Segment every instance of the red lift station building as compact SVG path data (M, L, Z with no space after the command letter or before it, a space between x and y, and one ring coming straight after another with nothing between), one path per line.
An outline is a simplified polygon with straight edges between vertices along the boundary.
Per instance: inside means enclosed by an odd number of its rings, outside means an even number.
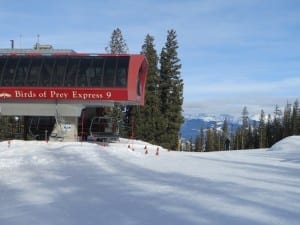
M0 49L0 116L23 116L27 118L25 126L29 133L38 130L38 126L43 123L42 120L52 118L53 122L53 128L47 127L47 131L50 138L60 137L60 140L73 140L78 137L78 124L84 123L80 119L83 115L82 111L85 109L95 109L87 111L86 119L92 114L96 115L95 110L100 107L110 107L116 105L144 105L145 90L148 68L148 64L144 55L140 54L87 54L77 53L72 50L55 50L52 48L40 48L30 49ZM45 126L39 132L44 132Z

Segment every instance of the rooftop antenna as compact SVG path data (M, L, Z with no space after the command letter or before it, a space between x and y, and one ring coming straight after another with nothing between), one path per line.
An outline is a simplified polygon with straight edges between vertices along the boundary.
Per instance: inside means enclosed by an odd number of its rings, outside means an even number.
M19 42L20 46L20 49L22 49L22 35L21 33L19 37L20 39L20 44Z
M41 35L37 34L37 44L39 44L39 40L40 36Z
M10 40L11 44L11 49L14 49L14 40Z
M39 49L39 44L40 46L39 41L40 36L41 35L37 34L37 41L34 47L34 49L38 49L37 50Z

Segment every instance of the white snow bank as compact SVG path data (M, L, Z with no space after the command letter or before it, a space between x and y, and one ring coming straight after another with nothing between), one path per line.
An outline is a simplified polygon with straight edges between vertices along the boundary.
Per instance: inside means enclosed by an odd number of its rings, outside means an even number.
M286 138L285 138L272 146L270 149L272 151L291 151L296 152L298 151L300 155L300 136L291 136Z
M5 142L0 142L0 224L7 225L89 225L103 224L108 225L225 225L275 225L279 224L298 225L300 220L300 161L293 151L298 150L299 138L292 137L277 145L278 151L254 150L205 153L171 152L154 145L139 141L122 139L119 143L113 143L108 146L103 146L87 143L56 143L12 141L10 146ZM146 145L149 154L144 154ZM158 147L160 155L155 155Z

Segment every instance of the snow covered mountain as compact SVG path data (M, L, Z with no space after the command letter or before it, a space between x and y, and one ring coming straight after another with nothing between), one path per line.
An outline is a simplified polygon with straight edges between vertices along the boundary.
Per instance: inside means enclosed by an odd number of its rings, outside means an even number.
M217 129L221 129L225 118L227 119L229 132L231 131L233 132L242 124L242 120L241 117L237 118L231 115L225 114L213 114L199 113L197 114L184 114L184 116L185 120L180 129L181 135L184 139L188 139L193 138L193 139L198 135L201 128L205 128L204 129L212 127L216 124L217 125ZM254 121L259 121L260 115L256 114L258 115L253 115L249 116L249 120L250 124Z
M241 121L237 120L232 116L225 114L210 114L200 113L198 114L186 114L184 115L185 121L182 125L181 128L181 136L186 139L194 138L198 135L201 128L205 128L204 129L212 127L216 124L219 130L222 126L225 119L226 118L228 123L229 129L236 129L240 122Z
M117 225L218 225L222 224L239 225L268 225L279 224L298 225L300 220L300 136L294 136L283 140L269 149L201 153L168 151L159 147L141 141L121 139L119 143L114 143L104 146L90 143L68 142L62 143L30 141L22 141L0 142L0 224L7 225L33 224L42 225L93 225L98 224ZM145 155L145 145L149 153Z
M222 121L226 118L233 120L234 118L234 117L227 114L215 114L199 113L193 114L185 113L184 116L185 119L200 119L207 122L214 121Z

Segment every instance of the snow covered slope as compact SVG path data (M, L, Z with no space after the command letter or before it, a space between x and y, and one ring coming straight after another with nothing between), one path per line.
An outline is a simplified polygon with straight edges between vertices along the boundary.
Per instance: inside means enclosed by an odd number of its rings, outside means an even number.
M207 225L211 224L220 225L224 224L263 225L269 224L298 225L300 220L300 137L290 137L280 142L269 149L258 150L204 153L169 152L159 147L159 156L156 155L157 147L140 141L122 139L119 143L114 143L107 146L85 143L55 143L12 141L10 147L7 142L0 142L0 225L85 225L89 224L118 225ZM147 145L148 155L145 154L145 145Z

